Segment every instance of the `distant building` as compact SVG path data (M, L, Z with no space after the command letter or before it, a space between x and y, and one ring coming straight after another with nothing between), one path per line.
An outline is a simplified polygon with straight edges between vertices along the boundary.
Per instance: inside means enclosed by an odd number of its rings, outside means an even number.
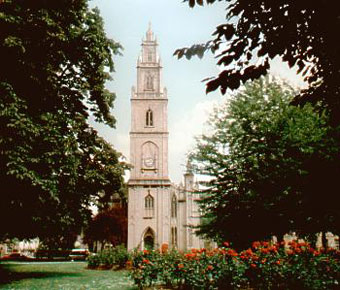
M207 246L202 239L196 236L191 226L199 225L200 220L198 206L195 200L198 196L195 192L194 176L188 167L184 177L184 186L176 186L171 183L168 173L168 98L166 88L162 88L161 62L157 50L158 45L150 26L142 43L142 51L137 63L137 86L132 88L131 105L130 157L133 167L128 184L128 249L138 248L142 249L153 248L159 248L164 244L183 250Z

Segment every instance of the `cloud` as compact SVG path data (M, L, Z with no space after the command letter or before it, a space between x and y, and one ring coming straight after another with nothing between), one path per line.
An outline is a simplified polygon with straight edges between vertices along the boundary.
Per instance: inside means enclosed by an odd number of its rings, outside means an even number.
M275 57L271 62L271 64L270 73L275 76L280 78L291 85L292 86L299 89L303 88L307 88L307 83L305 83L301 74L297 74L297 70L298 70L297 66L290 68L287 63L283 62L281 58L279 57Z
M117 150L123 154L126 159L129 159L130 149L129 151L130 147L129 133L128 132L124 133L126 132L122 133L115 134L112 138L112 143Z
M180 181L182 176L185 171L186 155L195 145L195 141L194 137L203 133L206 126L205 125L212 110L219 103L215 100L205 100L198 103L183 115L179 117L176 121L169 125L169 165L170 179L177 183Z

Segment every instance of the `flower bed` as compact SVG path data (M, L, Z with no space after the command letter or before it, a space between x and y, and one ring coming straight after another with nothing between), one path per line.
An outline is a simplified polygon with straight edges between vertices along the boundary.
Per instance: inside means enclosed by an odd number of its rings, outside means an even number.
M223 247L211 250L202 249L198 250L194 249L186 253L182 253L175 251L137 251L133 253L130 263L132 270L131 275L136 285L141 289L155 285L163 285L170 288L191 289L311 289L338 289L340 278L340 252L331 249L323 250L316 250L306 243L300 243L292 242L288 244L273 244L266 242L254 242L253 247L238 253L226 243Z

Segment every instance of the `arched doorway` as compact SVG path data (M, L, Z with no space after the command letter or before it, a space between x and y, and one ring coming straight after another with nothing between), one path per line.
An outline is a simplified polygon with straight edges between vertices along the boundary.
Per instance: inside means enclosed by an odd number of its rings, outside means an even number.
M154 233L151 228L148 228L144 235L143 241L144 247L144 249L149 250L155 249L154 248L155 240Z

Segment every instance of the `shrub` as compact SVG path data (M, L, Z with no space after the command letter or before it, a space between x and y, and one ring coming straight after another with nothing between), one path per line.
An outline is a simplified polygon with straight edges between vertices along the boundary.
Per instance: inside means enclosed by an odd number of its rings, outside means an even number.
M127 250L124 245L120 245L113 248L108 248L101 251L98 254L88 257L88 267L91 268L97 268L110 269L114 266L117 266L119 268L124 268L126 265L126 263L129 259L129 254Z
M130 256L127 250L124 245L118 245L120 246L116 246L113 250L114 264L118 266L119 268L123 268L125 267L128 260L129 260Z
M113 248L107 248L98 253L99 258L100 262L100 266L101 266L106 269L111 269L113 266L115 261L114 260L114 252Z
M93 254L89 256L88 256L87 260L88 264L88 268L93 269L98 268L100 265L100 258L97 254Z

